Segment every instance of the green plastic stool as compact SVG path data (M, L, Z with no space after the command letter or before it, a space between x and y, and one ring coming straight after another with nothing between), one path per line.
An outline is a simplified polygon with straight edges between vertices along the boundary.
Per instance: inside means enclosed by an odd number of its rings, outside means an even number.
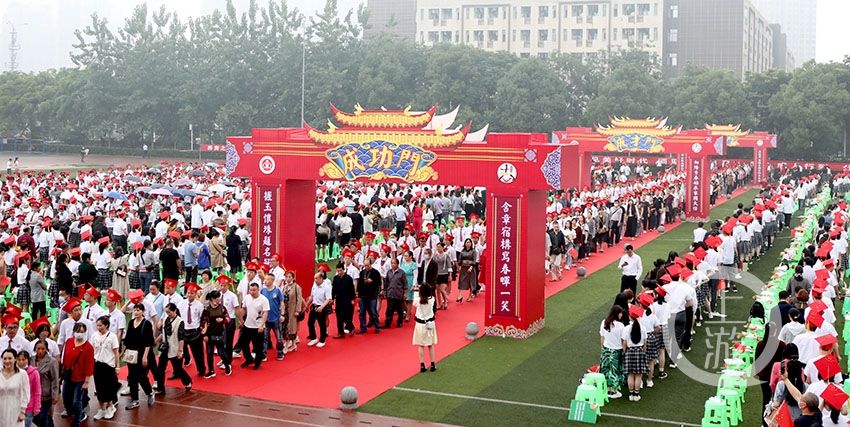
M843 388L844 392L850 394L850 379L845 379L843 383Z
M724 401L717 397L712 397L707 399L704 406L704 415L701 422L702 427L731 427L727 413L726 405Z
M718 392L718 396L724 401L726 405L727 415L732 426L736 426L743 421L742 410L742 403L739 395L735 390L723 389Z
M718 382L717 393L720 396L721 391L725 389L732 390L738 394L742 402L746 401L744 396L746 388L746 380L741 377L729 374L721 374Z
M575 400L587 402L591 404L591 405L596 404L596 409L597 415L601 414L601 407L604 403L599 397L596 387L589 385L585 384L581 384L576 388L576 393Z
M757 335L748 333L743 336L741 342L748 347L755 348L758 343L758 339Z
M595 387L601 399L605 403L609 403L609 398L607 393L608 389L607 381L604 374L598 373L586 373L582 380L582 384L590 385Z

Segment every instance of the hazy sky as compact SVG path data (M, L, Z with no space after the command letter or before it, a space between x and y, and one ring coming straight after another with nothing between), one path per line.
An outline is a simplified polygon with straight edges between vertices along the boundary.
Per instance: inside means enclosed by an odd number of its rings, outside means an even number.
M18 43L21 48L18 54L19 69L25 71L71 66L69 54L75 41L73 31L90 23L90 15L95 12L108 18L113 25L118 26L141 1L133 0L0 0L0 69L6 70L9 60L10 22L14 24L18 33ZM850 15L850 0L810 0L818 2L817 57L818 62L839 61L846 55L850 55L850 40L847 36L847 19ZM164 4L171 10L175 10L183 17L196 16L207 13L217 7L221 8L226 0L148 0L150 9ZM290 5L298 8L307 14L311 14L324 5L324 0L289 0ZM340 9L344 12L366 0L339 0ZM248 0L233 0L239 10L244 10ZM264 4L266 0L260 0L260 4Z

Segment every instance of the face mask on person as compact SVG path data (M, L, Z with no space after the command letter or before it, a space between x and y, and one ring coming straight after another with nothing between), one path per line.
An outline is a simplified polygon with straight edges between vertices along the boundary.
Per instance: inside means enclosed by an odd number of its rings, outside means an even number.
M81 341L86 339L86 333L82 332L75 332L74 335L75 339Z
M66 302L66 298L61 296L58 299L60 306L64 304Z

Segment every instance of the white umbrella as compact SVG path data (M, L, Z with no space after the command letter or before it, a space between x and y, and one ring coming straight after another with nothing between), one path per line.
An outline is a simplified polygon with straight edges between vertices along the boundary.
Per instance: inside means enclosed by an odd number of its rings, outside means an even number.
M153 195L169 196L173 196L173 194L169 191L163 188L158 188L151 191L150 194Z
M208 190L214 192L233 192L234 188L221 184L214 184L209 187Z

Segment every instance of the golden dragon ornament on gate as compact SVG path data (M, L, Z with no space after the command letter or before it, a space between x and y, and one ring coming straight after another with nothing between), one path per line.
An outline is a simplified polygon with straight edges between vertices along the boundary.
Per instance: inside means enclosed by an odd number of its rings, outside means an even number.
M624 117L610 117L610 125L604 126L599 123L596 127L596 132L607 137L608 141L604 148L606 151L619 152L635 152L658 153L664 152L663 137L675 135L681 131L681 127L672 127L666 125L667 118L657 118L635 119Z

